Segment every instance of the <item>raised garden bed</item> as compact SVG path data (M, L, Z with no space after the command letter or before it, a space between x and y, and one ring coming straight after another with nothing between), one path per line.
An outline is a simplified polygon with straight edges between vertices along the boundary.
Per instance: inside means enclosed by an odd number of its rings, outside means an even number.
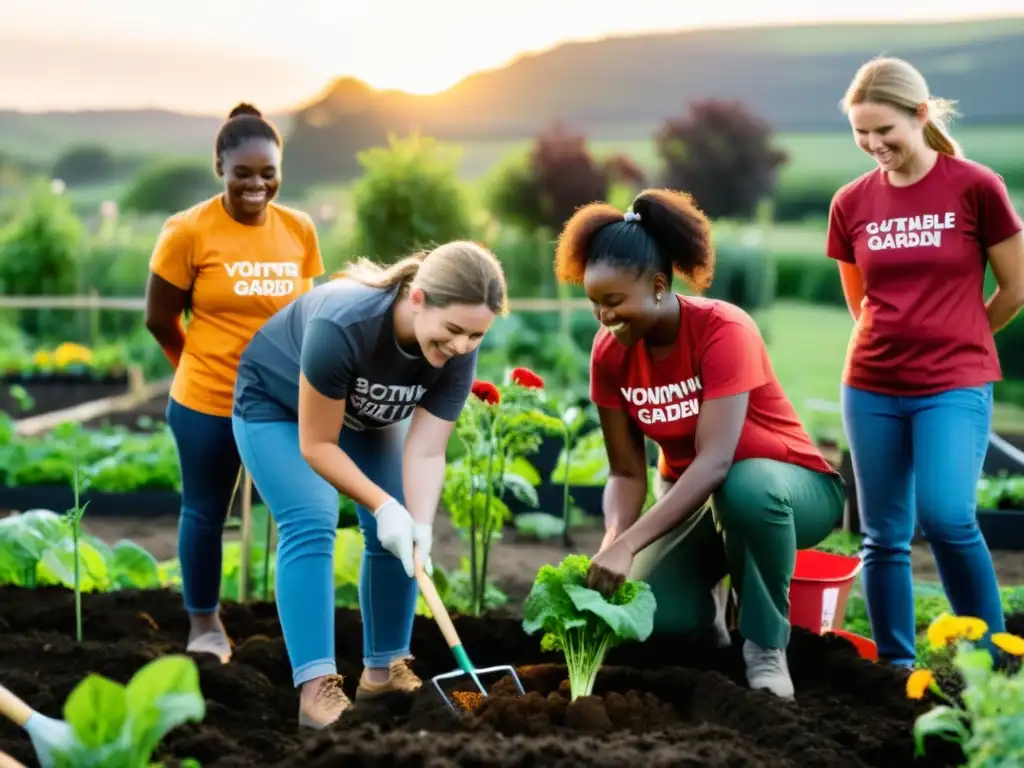
M788 653L798 698L791 704L745 687L739 646L722 651L673 639L626 645L612 651L596 682L595 695L570 704L562 682L567 675L558 655L541 653L538 638L524 635L519 619L510 615L456 619L456 627L476 665L515 664L528 694L513 698L508 680L493 680L490 697L469 714L454 717L429 685L421 694L356 704L330 732L297 734L297 706L274 604L243 606L227 603L224 618L236 644L234 660L226 667L207 657L197 657L207 709L205 722L171 731L157 754L169 764L192 757L206 768L253 766L478 766L762 766L766 768L862 768L877 766L954 766L963 761L957 747L930 739L926 756L915 761L911 729L914 718L932 706L907 700L899 673L860 659L846 640L796 630ZM181 652L188 627L178 592L162 591L83 595L84 644L74 644L73 593L59 588L28 590L0 588L0 679L32 706L55 717L72 688L90 670L124 682L145 663L161 654ZM434 622L417 616L412 643L417 673L427 676L451 670L455 664ZM352 696L361 668L361 628L357 611L337 611L336 647L339 669ZM0 749L31 766L35 762L25 734L5 721L0 726ZM1010 629L1021 630L1024 616L1011 616Z
M130 386L127 374L55 374L9 375L0 378L0 411L6 412L14 419L22 419L125 393Z

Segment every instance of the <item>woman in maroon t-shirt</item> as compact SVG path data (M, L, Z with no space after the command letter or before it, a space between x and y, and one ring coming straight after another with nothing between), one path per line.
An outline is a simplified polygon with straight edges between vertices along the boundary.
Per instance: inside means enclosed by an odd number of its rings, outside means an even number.
M628 576L649 581L658 602L654 629L659 632L710 631L722 645L730 643L716 587L728 573L739 597L739 625L749 684L787 698L794 695L785 655L789 639L789 587L798 548L812 547L830 533L841 518L845 499L842 482L812 443L777 380L758 327L743 309L722 301L679 295L671 290L674 270L699 290L710 282L713 260L708 221L687 196L664 189L641 192L626 215L608 204L591 204L577 211L560 235L555 268L560 281L584 285L602 327L595 337L591 360L591 397L598 407L610 468L603 503L607 535L592 563L588 582L606 593ZM648 485L644 437L659 445L659 463L654 491L659 500L641 517Z
M845 296L856 323L843 376L843 412L857 483L865 551L864 581L869 616L880 657L900 666L912 666L915 656L915 624L910 553L916 519L929 541L954 612L984 618L993 633L1003 629L1004 621L993 563L976 522L976 490L988 444L994 383L1001 373L992 334L1010 322L1024 303L1024 244L1021 221L1013 208L1001 178L987 167L965 159L942 126L949 102L931 98L924 77L904 60L885 58L866 63L855 75L844 100L857 145L876 160L878 167L842 187L833 198L828 229L827 255L838 261ZM990 265L1000 287L986 303L982 293L986 265Z

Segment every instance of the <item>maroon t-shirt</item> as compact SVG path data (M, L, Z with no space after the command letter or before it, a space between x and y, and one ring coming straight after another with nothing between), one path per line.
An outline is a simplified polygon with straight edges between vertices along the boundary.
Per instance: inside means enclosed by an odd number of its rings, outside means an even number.
M827 256L857 265L863 276L866 296L850 342L843 378L848 385L877 392L902 395L925 395L960 387L976 386L1001 379L1001 370L987 316L983 286L987 262L986 249L1016 234L1024 225L1012 206L1001 176L971 160L940 154L930 173L908 187L892 187L883 171L876 168L841 188L833 198L827 234Z

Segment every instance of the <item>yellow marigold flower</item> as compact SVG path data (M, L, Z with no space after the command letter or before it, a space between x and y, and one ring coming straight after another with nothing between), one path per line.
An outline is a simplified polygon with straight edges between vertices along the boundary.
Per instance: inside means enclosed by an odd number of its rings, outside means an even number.
M950 642L959 636L959 623L956 617L950 615L944 612L935 618L931 623L927 629L926 635L930 646L932 650L940 650L946 647Z
M33 363L38 366L44 366L50 364L51 360L51 354L45 350L38 350L33 356Z
M1002 632L1000 633L994 633L991 637L993 644L1004 651L1015 656L1024 656L1024 638L1011 633Z
M62 367L74 363L82 363L87 364L91 362L92 358L92 354L89 348L79 344L65 342L58 346L54 354L57 364Z
M988 631L988 625L984 620L973 617L959 617L959 622L962 635L971 641L976 641L981 639Z
M950 642L961 639L975 641L984 636L988 629L987 623L980 619L973 617L960 617L942 613L932 622L927 631L927 637L932 650L940 650L946 647Z
M911 699L922 699L925 693L935 680L934 675L931 670L925 669L917 669L909 677L906 683L906 695Z

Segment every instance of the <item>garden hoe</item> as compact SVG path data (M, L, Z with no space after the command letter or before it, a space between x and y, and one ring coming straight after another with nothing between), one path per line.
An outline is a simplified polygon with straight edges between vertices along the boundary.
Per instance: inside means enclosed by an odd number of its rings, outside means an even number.
M475 668L467 653L431 578L425 572L418 551L414 551L414 561L415 573L421 592L457 663L458 669L434 676L431 681L450 709L457 712L456 707L442 689L439 681L457 678L467 675L471 678L481 694L487 698L487 690L479 679L479 675L497 672L505 672L511 675L521 695L525 693L519 677L511 665L496 666L479 669Z
M70 725L64 721L48 717L32 709L22 699L0 684L0 713L18 726L24 729L29 736L42 768L52 768L55 764L54 750L62 751L75 743L75 739Z

